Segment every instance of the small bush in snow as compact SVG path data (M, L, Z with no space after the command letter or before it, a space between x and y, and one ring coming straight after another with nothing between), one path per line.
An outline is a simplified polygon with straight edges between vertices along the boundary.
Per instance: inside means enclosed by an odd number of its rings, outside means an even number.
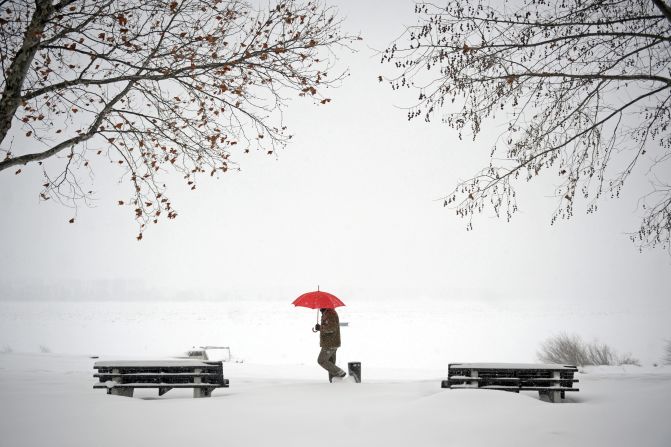
M587 364L596 365L612 365L617 363L616 356L612 349L608 345L604 344L600 344L595 342L596 343L588 344L584 345L584 349L586 353L587 360Z
M628 365L641 366L640 361L632 356L630 353L628 353L623 355L618 358L617 363L619 365Z
M588 359L584 344L581 338L574 335L572 336L562 333L546 340L541 346L540 350L537 354L540 361L548 363L559 364L569 364L583 366L588 364Z
M0 352L0 353L5 354L9 354L13 352L13 350L10 346L6 345L5 345Z
M600 365L635 365L640 366L640 362L629 354L622 355L618 355L615 350L605 344L596 342L590 343L585 343L579 336L562 333L546 340L542 345L537 355L540 361L548 363L565 364L570 364L579 366Z
M51 353L51 351L49 347L42 345L41 344L39 348L41 353Z

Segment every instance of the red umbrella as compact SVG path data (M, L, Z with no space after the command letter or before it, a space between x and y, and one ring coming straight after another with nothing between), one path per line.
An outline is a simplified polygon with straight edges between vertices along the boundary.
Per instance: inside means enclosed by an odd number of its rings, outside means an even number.
M332 309L345 305L338 297L326 292L320 291L319 286L317 291L310 292L303 294L293 301L292 305L316 309L328 308ZM317 321L319 321L319 312L317 315Z
M318 290L303 294L291 303L296 306L306 307L312 309L331 308L331 309L345 305L342 301L332 294Z

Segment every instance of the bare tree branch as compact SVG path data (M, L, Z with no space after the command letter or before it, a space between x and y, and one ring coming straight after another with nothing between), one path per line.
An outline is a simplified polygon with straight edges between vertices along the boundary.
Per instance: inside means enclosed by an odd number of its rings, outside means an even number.
M132 208L140 225L140 236L147 223L157 222L160 215L175 218L177 214L166 194L164 174L171 170L179 173L190 189L195 189L198 174L218 175L236 167L232 154L259 151L272 155L292 138L281 118L289 94L305 98L320 106L332 100L322 95L326 88L339 85L345 73L332 71L336 62L335 49L346 48L358 37L341 34L337 11L313 1L279 0L264 10L256 10L244 0L107 0L99 2L80 0L37 0L34 4L20 0L10 0L0 12L0 63L2 67L0 114L0 171L36 162L44 169L45 182L40 196L74 206L80 201L88 202L89 190L81 185L79 171L90 172L95 158L102 155L118 166L133 190L131 198L117 201ZM58 154L66 154L65 167Z
M529 181L549 169L561 179L555 193L560 202L550 222L572 217L575 203L582 197L588 213L595 212L602 196L618 197L626 181L638 164L646 164L655 190L642 202L642 227L630 237L642 247L657 246L671 248L671 217L667 210L668 163L671 158L671 71L671 42L670 9L664 1L571 0L555 4L526 0L514 7L510 3L481 0L473 4L449 0L445 7L422 2L415 7L420 21L382 54L382 62L394 65L396 73L386 79L393 89L412 89L418 92L418 102L408 108L408 120L422 117L428 122L436 117L457 130L461 139L467 130L475 138L482 130L484 121L504 113L509 124L493 148L489 165L445 195L444 203L467 221L467 230L472 228L473 216L488 208L509 220L518 209L515 185L517 181Z

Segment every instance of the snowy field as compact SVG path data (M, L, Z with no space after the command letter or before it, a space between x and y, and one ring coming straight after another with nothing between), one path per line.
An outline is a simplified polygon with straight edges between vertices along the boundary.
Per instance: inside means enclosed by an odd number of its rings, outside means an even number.
M340 365L356 360L362 362L364 383L329 384L315 362L318 351L318 336L309 331L317 315L308 309L295 309L285 303L254 301L247 302L33 303L0 302L0 370L0 446L180 446L194 442L233 446L491 446L671 446L671 367L654 367L668 333L669 309L610 308L606 310L559 308L551 312L531 306L463 302L353 303L341 310L343 346L338 355ZM536 393L440 389L450 361L533 362L539 342L561 330L604 341L641 359L642 366L587 369L578 375L580 392L567 395L566 403L552 404L538 400ZM173 390L159 399L155 390L136 390L135 399L106 395L103 390L93 390L93 354L103 359L165 358L202 344L230 346L235 362L224 364L224 374L231 382L230 388L216 390L210 399L191 399L191 390Z

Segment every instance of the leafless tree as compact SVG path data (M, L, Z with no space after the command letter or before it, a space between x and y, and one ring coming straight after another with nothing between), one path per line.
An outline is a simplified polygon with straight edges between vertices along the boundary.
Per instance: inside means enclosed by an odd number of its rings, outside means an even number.
M461 182L445 197L444 204L455 209L471 230L473 216L488 207L508 220L518 209L514 184L519 181L530 180L545 170L559 176L558 205L550 222L570 218L580 196L588 213L596 211L599 199L618 196L630 174L647 175L651 185L650 193L641 198L642 220L640 228L629 236L641 247L669 247L671 231L671 136L668 131L671 117L671 7L663 0L482 0L471 2L451 0L444 7L424 2L415 7L420 21L384 52L381 62L393 64L397 73L387 78L393 89L415 89L419 101L408 110L408 119L422 118L429 121L437 115L459 133L460 139L466 131L475 138L483 129L486 119L495 120L497 114L504 117L508 125L491 150L490 164L468 180Z
M260 150L272 154L292 137L283 124L282 111L290 94L306 97L318 105L331 101L322 94L325 87L337 85L344 74L330 73L336 60L333 49L350 44L355 38L341 34L337 12L314 1L281 0L261 12L241 0L0 0L0 62L2 69L0 112L0 171L11 169L18 175L23 164L39 164L45 172L41 200L55 199L71 205L89 201L93 192L82 187L81 176L91 173L97 155L121 168L121 178L132 186L130 200L119 200L119 205L130 205L141 227L138 239L149 222L157 222L161 215L174 218L177 214L166 194L164 172L175 169L181 174L191 189L195 189L197 174L218 175L236 167L232 154Z
M671 365L671 339L666 341L665 349L664 364Z

